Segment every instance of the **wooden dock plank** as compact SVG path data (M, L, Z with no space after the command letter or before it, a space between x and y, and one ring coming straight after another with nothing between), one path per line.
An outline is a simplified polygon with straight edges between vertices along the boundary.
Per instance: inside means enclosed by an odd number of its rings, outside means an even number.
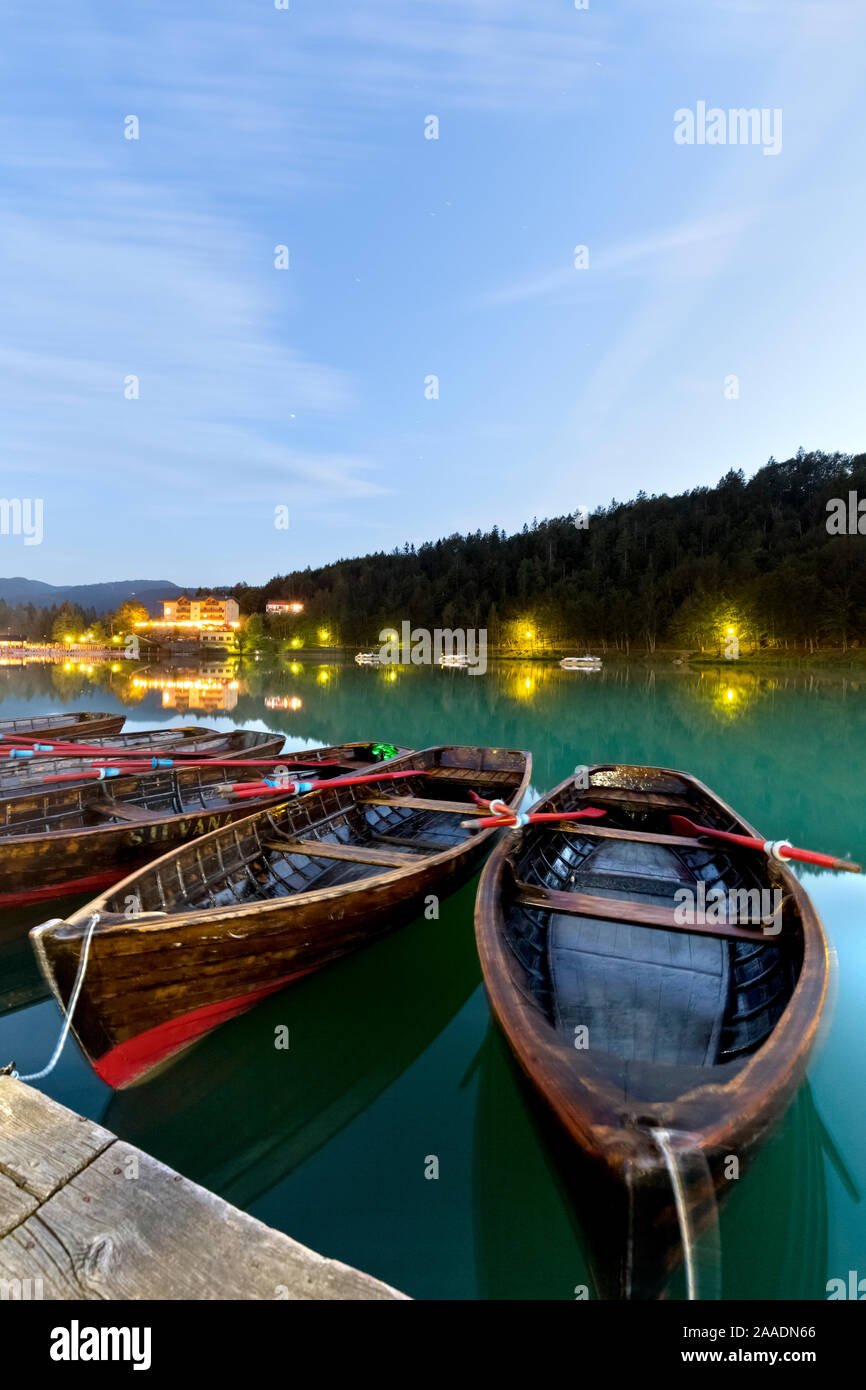
M0 1077L0 1172L41 1202L50 1197L54 1191L93 1160L115 1137L93 1122L49 1101L41 1093L7 1077Z
M0 1274L0 1280L41 1280L42 1297L51 1300L78 1299L121 1300L404 1300L406 1296L374 1278L313 1251L246 1214L137 1149L19 1082L0 1076ZM46 1161L45 1142L50 1133L58 1140L61 1158L53 1164ZM49 1196L42 1200L7 1174L23 1174ZM36 1157L32 1165L26 1155L27 1142L35 1140Z

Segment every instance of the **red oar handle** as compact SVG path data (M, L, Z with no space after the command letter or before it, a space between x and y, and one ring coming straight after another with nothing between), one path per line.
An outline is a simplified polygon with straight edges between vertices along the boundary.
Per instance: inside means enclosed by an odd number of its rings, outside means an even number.
M417 769L394 772L370 774L309 783L308 790L315 791L339 787L376 783L421 775ZM289 788L271 787L264 783L241 783L228 785L225 790L232 791L236 796L294 794Z
M478 818L461 822L461 827L483 829L504 826L521 826L552 821L596 819L607 814L605 810L590 807L576 812L523 813L510 813L506 816L495 816Z
M780 863L789 860L807 863L842 871L861 873L861 867L851 861L820 853L793 847L786 840L768 841L697 825L688 818L677 815L670 815L669 820L674 833L692 836L707 836L744 847L765 852Z

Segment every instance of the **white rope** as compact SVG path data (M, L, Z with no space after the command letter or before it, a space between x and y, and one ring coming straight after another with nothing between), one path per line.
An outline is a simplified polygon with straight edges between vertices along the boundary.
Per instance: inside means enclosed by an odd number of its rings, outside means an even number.
M31 1081L44 1078L52 1072L58 1061L63 1050L71 1025L73 1015L83 983L93 932L99 920L99 914L95 913L91 916L80 959L63 1027L54 1052L48 1064L41 1071L23 1076L16 1072L11 1073L15 1078L24 1081Z

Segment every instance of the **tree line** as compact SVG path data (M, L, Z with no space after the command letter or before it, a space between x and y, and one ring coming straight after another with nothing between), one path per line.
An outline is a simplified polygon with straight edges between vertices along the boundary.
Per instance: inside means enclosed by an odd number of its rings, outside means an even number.
M716 651L731 633L748 648L847 648L866 639L866 455L801 451L783 463L772 459L747 481L742 470L728 472L715 487L697 487L676 496L639 494L629 502L614 501L586 516L565 516L527 523L519 533L507 536L499 527L349 559L276 577L258 588L240 583L231 590L246 615L262 613L268 600L287 597L304 602L304 614L268 619L272 634L313 644L326 629L329 643L373 645L382 629L408 620L420 628L486 628L491 645L516 652L577 647L655 650L660 645ZM862 530L857 531L857 496L849 506L851 492L863 499Z

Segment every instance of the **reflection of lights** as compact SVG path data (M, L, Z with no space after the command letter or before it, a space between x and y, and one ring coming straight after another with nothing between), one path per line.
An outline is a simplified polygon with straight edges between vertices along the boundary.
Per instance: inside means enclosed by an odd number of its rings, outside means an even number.
M294 647L300 647L301 643L299 638L293 638L290 644Z
M732 689L728 689L726 693L726 697L728 701L733 701L735 697L734 696L734 692Z
M239 689L239 682L219 679L198 679L176 680L160 678L133 678L132 683L133 687L142 689L167 690L208 690Z
M287 710L296 711L302 709L302 700L296 696L271 696L265 698L265 708L272 710Z
M397 673L393 670L387 673L387 680L390 682L395 682L397 678Z
M318 681L323 684L328 683L330 679L330 672L326 670L320 670L318 677Z
M300 668L299 663L293 662L290 666L291 673L296 674L299 672Z

